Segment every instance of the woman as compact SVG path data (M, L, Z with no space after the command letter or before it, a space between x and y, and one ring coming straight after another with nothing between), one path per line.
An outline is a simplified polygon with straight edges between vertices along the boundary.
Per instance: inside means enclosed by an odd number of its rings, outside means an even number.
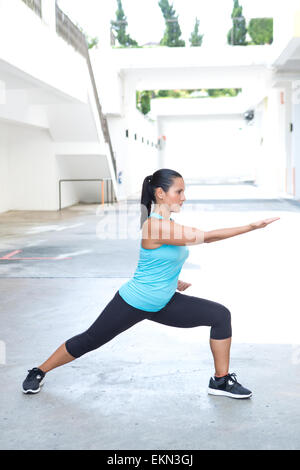
M160 169L150 176L146 177L143 183L141 199L141 221L142 237L139 262L133 277L120 288L95 321L87 330L67 340L42 364L30 370L23 384L23 393L38 393L46 373L57 367L72 361L108 342L122 332L145 319L174 327L189 328L200 326L210 326L210 346L214 360L215 374L209 380L208 393L236 398L249 398L253 393L238 382L235 373L229 373L229 361L232 332L230 311L222 304L201 298L182 294L176 290L185 291L191 284L178 279L182 266L189 255L188 245L196 245L202 243L209 243L245 233L265 226L279 218L267 219L244 226L204 232L196 228L177 224L170 216L171 212L179 212L185 198L185 186L183 178L178 172L168 169ZM154 209L151 214L151 204L154 203Z

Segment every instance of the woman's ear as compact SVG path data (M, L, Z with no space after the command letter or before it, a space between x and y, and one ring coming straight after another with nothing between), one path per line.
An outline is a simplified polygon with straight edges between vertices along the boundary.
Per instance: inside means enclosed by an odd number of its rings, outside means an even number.
M156 198L159 200L163 199L163 192L162 188L157 188L156 193Z

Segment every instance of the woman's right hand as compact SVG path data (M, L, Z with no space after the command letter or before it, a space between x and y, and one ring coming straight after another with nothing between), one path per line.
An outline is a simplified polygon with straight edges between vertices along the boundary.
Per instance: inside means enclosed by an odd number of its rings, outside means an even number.
M266 227L269 224L279 219L280 219L280 217L276 217L274 218L269 218L261 220L256 222L250 223L250 225L253 229L257 229Z

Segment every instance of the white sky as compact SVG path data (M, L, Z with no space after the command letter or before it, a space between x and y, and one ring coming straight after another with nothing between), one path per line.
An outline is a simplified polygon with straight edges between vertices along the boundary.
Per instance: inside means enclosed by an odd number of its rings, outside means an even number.
M233 6L233 0L174 0L170 2L173 6L178 16L183 38L186 42L186 46L189 46L189 38L194 27L196 15L200 21L199 30L200 34L204 34L203 43L211 41L226 44L226 35L232 25L231 14ZM148 42L159 42L163 35L165 23L157 0L122 0L123 9L128 21L127 33L141 45ZM80 24L89 36L98 36L104 16L114 20L117 4L117 0L58 0L58 5L74 22ZM243 8L243 13L247 21L253 17L275 16L276 6L282 0L240 0L240 4ZM291 0L286 0L286 5Z

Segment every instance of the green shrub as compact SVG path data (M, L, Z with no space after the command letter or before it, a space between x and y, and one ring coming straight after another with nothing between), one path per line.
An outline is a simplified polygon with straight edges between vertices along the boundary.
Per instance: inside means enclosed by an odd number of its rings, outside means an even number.
M250 20L248 28L248 32L252 40L251 44L257 45L270 44L273 42L273 18L254 18Z

